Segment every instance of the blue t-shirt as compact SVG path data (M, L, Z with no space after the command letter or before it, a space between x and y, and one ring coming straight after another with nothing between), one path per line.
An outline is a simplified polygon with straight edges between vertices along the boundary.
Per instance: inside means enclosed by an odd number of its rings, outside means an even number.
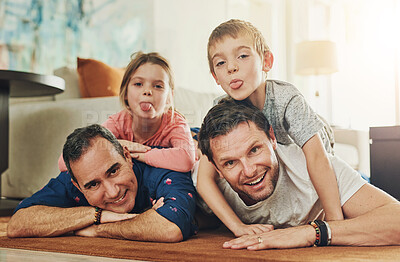
M182 173L165 169L153 167L137 161L133 159L133 170L136 176L138 184L138 190L133 210L129 213L141 213L152 207L151 203L151 199L158 199L164 196L164 205L156 210L156 212L178 226L182 233L184 240L197 232L197 227L194 222L195 202L196 192L191 179L190 173ZM67 172L63 172L56 178L51 179L47 185L30 197L23 200L17 207L14 212L20 209L36 205L52 206L65 208L83 206L90 206L85 197L72 183L70 174Z

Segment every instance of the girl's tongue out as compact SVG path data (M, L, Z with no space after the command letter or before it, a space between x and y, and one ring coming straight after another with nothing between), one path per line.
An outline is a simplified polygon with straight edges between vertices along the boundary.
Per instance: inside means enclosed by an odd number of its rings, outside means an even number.
M147 102L142 102L140 105L141 109L144 111L149 111L151 108L152 104Z

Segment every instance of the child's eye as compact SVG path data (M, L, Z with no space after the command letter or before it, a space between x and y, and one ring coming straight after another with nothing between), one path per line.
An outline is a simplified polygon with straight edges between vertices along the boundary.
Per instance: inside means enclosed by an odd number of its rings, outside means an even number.
M133 86L140 86L138 87L142 86L142 83L138 82L133 84L135 85Z
M161 85L155 85L155 88L160 89L165 88Z
M219 61L221 62L217 62L216 64L217 68L218 66L222 66L225 62L226 61Z
M244 58L246 58L250 56L246 54L245 54L243 54L238 57L243 59Z

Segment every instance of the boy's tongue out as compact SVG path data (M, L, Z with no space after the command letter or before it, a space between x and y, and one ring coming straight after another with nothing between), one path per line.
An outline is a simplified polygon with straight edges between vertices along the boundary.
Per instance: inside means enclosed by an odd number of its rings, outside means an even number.
M243 83L243 81L239 80L235 80L230 83L230 88L232 89L236 89L240 88Z
M151 103L146 102L142 102L140 105L141 109L144 111L149 111L152 105Z

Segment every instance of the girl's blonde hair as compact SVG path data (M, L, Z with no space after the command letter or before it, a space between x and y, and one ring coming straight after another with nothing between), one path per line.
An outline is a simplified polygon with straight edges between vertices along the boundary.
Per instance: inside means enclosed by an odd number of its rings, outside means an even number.
M131 60L127 67L124 75L122 81L120 88L119 97L121 104L129 111L130 111L128 102L126 98L128 87L129 82L131 77L137 70L141 66L147 63L149 63L161 66L167 74L169 78L169 83L170 88L169 97L169 107L166 107L166 111L171 110L174 112L173 100L174 82L173 74L169 63L167 59L166 59L156 52L146 53L139 51L131 55Z

